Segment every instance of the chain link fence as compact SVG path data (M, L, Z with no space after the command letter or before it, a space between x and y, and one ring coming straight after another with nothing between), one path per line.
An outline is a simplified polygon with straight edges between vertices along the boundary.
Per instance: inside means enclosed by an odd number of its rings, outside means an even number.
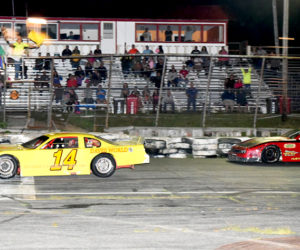
M1 112L3 124L13 125L17 120L18 116L25 118L24 128L56 128L68 130L69 126L75 125L91 131L97 131L114 126L161 126L170 127L175 126L204 127L251 127L255 128L264 127L285 126L284 121L288 120L289 126L299 125L300 105L300 57L261 56L213 55L204 54L159 54L113 55L66 57L24 57L18 66L13 60L6 58L6 66L1 72ZM282 63L288 63L287 79L283 78Z

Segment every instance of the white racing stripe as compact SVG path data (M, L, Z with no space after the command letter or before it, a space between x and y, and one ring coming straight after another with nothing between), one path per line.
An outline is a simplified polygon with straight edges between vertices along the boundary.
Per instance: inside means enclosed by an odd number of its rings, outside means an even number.
M256 194L284 194L288 195L293 194L300 194L300 191L247 191L243 190L231 191L189 191L175 192L163 191L159 191L151 192L153 191L141 192L35 192L34 188L30 185L29 187L20 187L9 190L9 192L5 189L0 191L0 195L21 195L25 196L48 195L191 195L214 194L226 194L230 195L243 194L249 194L247 193Z

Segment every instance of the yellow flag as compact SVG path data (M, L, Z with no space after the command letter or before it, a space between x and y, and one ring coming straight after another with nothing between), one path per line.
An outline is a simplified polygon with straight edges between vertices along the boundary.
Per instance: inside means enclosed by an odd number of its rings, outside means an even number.
M28 37L29 39L35 43L36 43L36 45L40 47L40 45L42 45L46 37L46 35L42 33L36 32L32 30L32 31L29 32Z

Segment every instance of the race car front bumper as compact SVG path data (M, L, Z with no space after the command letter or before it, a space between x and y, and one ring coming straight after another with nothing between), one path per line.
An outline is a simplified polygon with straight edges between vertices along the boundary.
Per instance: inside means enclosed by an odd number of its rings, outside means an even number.
M260 162L260 158L256 158L242 157L232 153L229 153L228 155L228 159L229 161L238 162Z

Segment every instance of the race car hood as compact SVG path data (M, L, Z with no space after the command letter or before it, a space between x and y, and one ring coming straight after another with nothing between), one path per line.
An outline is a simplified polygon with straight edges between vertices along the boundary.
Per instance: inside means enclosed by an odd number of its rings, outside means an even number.
M21 150L25 149L20 145L17 145L18 144L14 145L0 145L0 151L11 151Z
M238 146L247 147L247 148L256 146L264 143L271 142L284 141L288 141L292 139L285 137L281 137L281 136L279 137L256 137L252 139L239 143Z

